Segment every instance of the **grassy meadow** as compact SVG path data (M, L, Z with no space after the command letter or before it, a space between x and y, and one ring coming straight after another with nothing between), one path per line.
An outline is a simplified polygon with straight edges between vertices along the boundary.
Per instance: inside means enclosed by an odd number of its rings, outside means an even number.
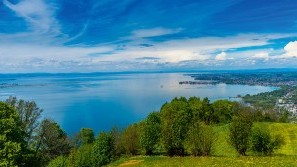
M285 140L285 144L271 156L261 156L255 155L251 152L248 152L248 156L243 157L239 156L235 150L228 142L228 125L220 126L215 127L216 136L217 140L214 144L214 150L211 157L195 157L191 156L181 157L174 157L172 158L164 156L139 156L123 158L109 165L110 167L119 166L141 166L139 167L152 166L160 167L175 166L177 167L182 166L230 166L277 166L297 166L297 124L281 123L255 123L254 127L255 126L268 126L273 134L281 134Z

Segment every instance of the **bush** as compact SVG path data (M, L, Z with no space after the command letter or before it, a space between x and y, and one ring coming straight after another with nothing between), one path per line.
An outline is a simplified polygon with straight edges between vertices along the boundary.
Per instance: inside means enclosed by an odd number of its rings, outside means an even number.
M252 151L265 155L271 155L276 149L280 148L280 146L284 144L284 140L282 136L278 135L274 136L272 136L270 130L266 127L255 127L254 129L253 127L252 138Z
M69 166L76 167L92 167L92 151L93 145L91 144L87 144L83 145L79 148L76 150L77 149L73 149L68 157L69 162Z
M68 162L67 157L61 156L56 157L55 159L51 160L47 167L64 167L68 166Z
M188 148L193 156L207 156L211 154L212 148L214 141L214 133L211 127L198 122L196 122L190 127L186 141L186 144Z
M95 141L93 146L92 153L93 166L101 166L105 165L109 163L113 160L114 154L114 141L112 135L108 133L102 132L101 132L98 137Z
M252 127L253 125L251 113L249 111L246 111L238 113L238 115L233 117L233 119L230 125L230 127L229 140L231 144L236 150L240 155L245 156L246 154L246 152L249 147L251 134L252 132Z

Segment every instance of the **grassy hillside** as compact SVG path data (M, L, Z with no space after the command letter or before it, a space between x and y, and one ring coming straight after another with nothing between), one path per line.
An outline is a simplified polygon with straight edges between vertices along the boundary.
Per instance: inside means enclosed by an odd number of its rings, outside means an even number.
M213 156L211 157L177 157L171 158L164 156L153 156L151 157L141 156L121 159L108 166L174 166L297 166L297 124L273 123L256 123L255 126L268 126L274 134L280 134L284 136L286 144L282 147L271 157L254 156L250 151L247 157L239 157L235 150L228 143L228 125L215 127L217 142L215 142Z

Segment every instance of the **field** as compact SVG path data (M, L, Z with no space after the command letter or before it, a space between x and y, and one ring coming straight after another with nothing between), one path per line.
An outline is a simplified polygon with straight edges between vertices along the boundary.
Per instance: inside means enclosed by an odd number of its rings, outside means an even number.
M215 127L216 135L217 140L214 146L214 151L211 157L193 157L189 156L185 157L174 157L172 158L164 156L153 156L149 157L145 156L139 156L127 158L123 158L109 165L110 167L117 166L141 166L158 166L162 167L173 166L179 167L180 166L230 166L228 167L237 166L297 166L297 124L273 123L258 123L254 126L268 126L274 134L281 134L285 139L285 145L275 152L274 156L257 156L250 152L248 152L248 156L244 157L240 157L232 147L228 143L227 139L228 131L228 125Z

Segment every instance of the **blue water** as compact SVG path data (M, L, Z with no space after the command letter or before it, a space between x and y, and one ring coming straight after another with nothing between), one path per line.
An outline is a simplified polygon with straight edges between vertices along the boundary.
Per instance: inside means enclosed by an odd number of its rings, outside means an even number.
M179 81L189 81L194 79L181 73L133 73L129 74L125 73L119 74L114 73L106 74L95 73L97 74L63 74L51 75L45 74L23 75L0 75L0 100L4 100L10 96L16 96L28 100L35 100L40 107L44 109L43 116L57 121L68 134L72 135L77 132L83 127L93 128L97 132L104 130L108 130L115 126L120 127L124 127L145 118L149 112L158 110L162 104L177 96L183 96L188 97L192 96L207 97L211 100L222 99L228 99L238 95L253 94L274 90L275 88L271 87L257 86L235 85L217 84L219 85L179 85Z

